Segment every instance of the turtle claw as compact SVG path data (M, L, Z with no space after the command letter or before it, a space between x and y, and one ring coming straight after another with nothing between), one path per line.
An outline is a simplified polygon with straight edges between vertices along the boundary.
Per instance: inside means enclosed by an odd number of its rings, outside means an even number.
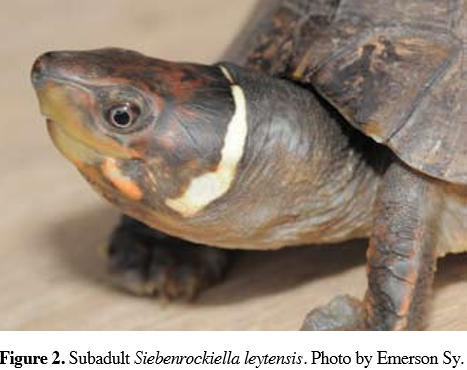
M228 265L228 252L220 249L208 247L191 243L165 235L130 218L124 217L112 236L107 250L108 266L112 282L121 288L136 295L149 296L157 296L168 302L177 299L192 300L204 289L221 280L226 272Z
M300 330L327 331L333 330L336 331L361 330L367 330L364 310L361 301L347 295L338 296L325 305L314 309L308 313Z

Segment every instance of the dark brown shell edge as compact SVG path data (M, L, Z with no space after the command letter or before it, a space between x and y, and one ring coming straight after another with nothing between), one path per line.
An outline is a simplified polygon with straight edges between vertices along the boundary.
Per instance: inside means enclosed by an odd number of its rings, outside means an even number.
M256 69L294 79L303 84L310 83L358 129L367 135L388 146L408 165L428 175L454 183L467 184L467 107L464 103L467 99L467 59L464 55L466 48L467 28L462 1L455 0L431 1L410 3L397 0L391 5L377 0L373 3L364 3L360 0L277 0L273 2L260 1L245 30L225 55L226 59ZM384 12L380 11L380 5L389 8Z

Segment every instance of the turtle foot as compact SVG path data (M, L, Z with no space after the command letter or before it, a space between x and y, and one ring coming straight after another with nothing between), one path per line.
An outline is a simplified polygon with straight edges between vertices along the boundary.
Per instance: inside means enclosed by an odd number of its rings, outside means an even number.
M331 330L337 331L358 330L367 330L364 309L361 301L347 295L342 296L338 296L325 305L314 309L308 313L300 330L326 331Z
M196 297L200 291L221 280L225 274L228 266L228 251L195 244L165 235L131 218L124 216L121 223L113 233L107 251L108 263L111 279L116 285L134 294L141 295L157 296L169 300L179 299L190 300Z

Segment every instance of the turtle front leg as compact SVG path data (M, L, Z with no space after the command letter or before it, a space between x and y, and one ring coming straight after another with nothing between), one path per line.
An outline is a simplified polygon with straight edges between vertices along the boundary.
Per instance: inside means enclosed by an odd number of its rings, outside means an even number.
M307 315L302 330L415 330L423 327L427 302L432 285L436 263L436 240L437 223L440 206L438 196L434 188L422 175L413 173L403 165L395 162L387 172L377 201L374 227L367 254L368 289L363 302L347 296L339 296L325 306L314 309Z
M203 246L169 236L147 226L127 216L122 216L121 223L112 233L108 249L108 263L111 279L116 285L132 293L139 295L156 295L170 300L178 298L193 299L202 290L220 281L224 276L229 264L230 251Z

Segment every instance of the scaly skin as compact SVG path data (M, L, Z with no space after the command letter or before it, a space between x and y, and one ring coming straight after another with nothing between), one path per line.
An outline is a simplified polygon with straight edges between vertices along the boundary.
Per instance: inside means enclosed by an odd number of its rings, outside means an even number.
M136 295L153 295L170 300L182 298L188 300L195 298L200 291L221 280L224 276L230 264L231 251L198 245L168 236L137 221L123 215L121 222L112 234L108 248L109 268L113 283Z
M367 268L369 285L363 303L347 296L338 297L325 306L315 309L308 314L302 330L340 330L359 329L394 330L423 328L428 299L432 286L437 252L436 248L439 244L437 226L439 222L442 199L434 183L428 178L415 174L403 164L396 160L384 176L385 180L379 190L379 195L375 210L375 218L373 232L367 253Z

